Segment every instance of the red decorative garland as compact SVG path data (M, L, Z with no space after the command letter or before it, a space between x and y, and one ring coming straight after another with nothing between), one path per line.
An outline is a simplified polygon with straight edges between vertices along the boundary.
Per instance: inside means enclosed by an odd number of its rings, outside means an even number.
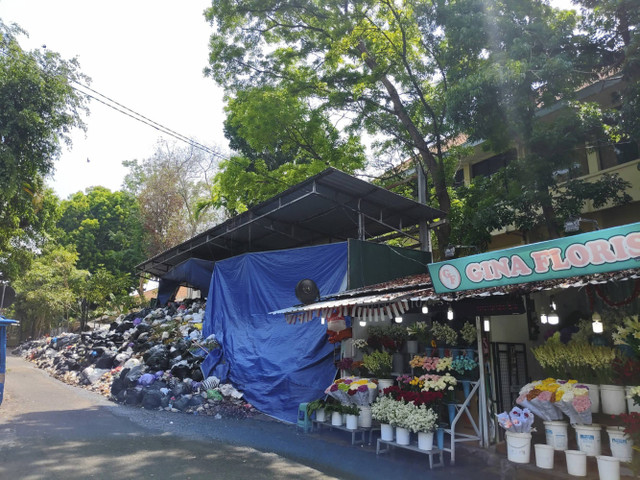
M599 285L587 285L587 291L589 298L591 310L593 311L594 301L593 295L594 291L602 300L606 304L611 307L619 307L630 303L637 298L640 294L640 282L637 278L635 281L635 286L634 290L629 297L619 302L614 302L607 298L606 298L605 294L601 289Z

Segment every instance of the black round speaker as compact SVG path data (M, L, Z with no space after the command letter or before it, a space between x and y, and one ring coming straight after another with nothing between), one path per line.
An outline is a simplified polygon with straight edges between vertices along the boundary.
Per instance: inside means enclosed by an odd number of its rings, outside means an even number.
M319 295L319 290L316 284L313 280L309 279L302 279L297 283L295 290L296 297L304 304L308 304L312 303L318 299Z

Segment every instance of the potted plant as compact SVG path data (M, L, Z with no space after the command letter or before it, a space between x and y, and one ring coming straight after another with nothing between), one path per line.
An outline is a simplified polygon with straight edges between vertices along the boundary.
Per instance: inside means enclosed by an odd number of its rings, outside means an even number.
M418 434L418 448L422 450L431 450L433 446L433 437L438 418L437 413L426 405L417 406L411 402L408 410L408 414L401 423L401 426L407 429L411 432Z
M391 397L382 395L373 403L371 408L372 412L372 418L381 423L381 439L387 441L393 441L394 437L394 432L393 427L391 424L391 419L394 415L394 411L398 403Z
M325 408L326 403L324 399L320 399L307 403L307 414L310 418L315 411L316 421L321 422L326 421Z
M394 383L393 381L380 383L380 380L391 380L389 379L392 369L392 356L387 352L377 350L369 354L363 355L363 366L370 374L374 378L378 379L379 391L381 391L385 388L384 385L389 386Z
M409 338L408 342L413 340L418 342L418 348L416 352L422 347L423 349L429 347L431 339L431 337L427 323L423 321L418 321L413 324L408 326L407 329L408 338ZM409 342L407 345L409 351Z
M448 347L456 346L457 344L458 333L454 329L448 325L441 323L437 322L433 322L431 329L431 333L434 339L435 339L441 347L440 357L444 356L444 346L450 346Z
M336 426L342 426L344 422L343 421L343 405L338 403L327 403L325 407L325 411L331 414L331 425Z
M467 346L471 347L477 344L477 330L475 326L469 322L465 322L461 330L461 337L463 341Z

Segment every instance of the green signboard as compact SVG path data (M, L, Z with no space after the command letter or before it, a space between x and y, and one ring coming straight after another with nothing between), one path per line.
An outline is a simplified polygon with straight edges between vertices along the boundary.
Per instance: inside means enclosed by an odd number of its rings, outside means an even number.
M460 258L428 265L434 288L437 293L442 293L530 282L621 270L640 267L640 222L558 239Z

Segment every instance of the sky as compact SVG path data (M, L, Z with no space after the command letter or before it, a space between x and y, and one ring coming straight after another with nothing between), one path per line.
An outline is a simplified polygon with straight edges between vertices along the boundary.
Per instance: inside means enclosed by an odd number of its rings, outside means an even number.
M227 143L223 136L223 91L202 73L207 64L209 36L213 30L202 15L211 0L112 0L106 3L86 0L0 0L0 16L5 24L16 23L29 33L29 38L19 37L22 48L29 50L43 47L59 53L66 59L77 57L83 73L91 78L91 88L157 123L208 146L226 149ZM79 129L72 134L73 145L71 149L64 147L54 175L48 182L61 199L92 186L101 185L114 191L120 188L127 169L121 165L124 160L142 160L152 155L159 138L173 139L150 127L95 101L89 103L90 115L84 119L88 127L86 134Z
M0 16L5 24L16 23L29 33L29 38L20 37L21 46L28 50L43 47L59 53L66 59L77 57L83 73L91 78L91 88L157 123L207 146L227 150L227 142L223 135L223 91L201 72L207 66L208 40L213 28L204 19L203 12L211 0L112 0L108 3L86 0L0 0ZM61 199L92 186L101 185L114 191L120 189L127 169L121 165L124 160L142 160L151 157L159 138L173 139L146 125L95 101L89 103L91 113L86 119L87 133L77 130L72 135L73 145L71 149L64 147L49 183ZM569 0L552 0L556 6L569 7Z

